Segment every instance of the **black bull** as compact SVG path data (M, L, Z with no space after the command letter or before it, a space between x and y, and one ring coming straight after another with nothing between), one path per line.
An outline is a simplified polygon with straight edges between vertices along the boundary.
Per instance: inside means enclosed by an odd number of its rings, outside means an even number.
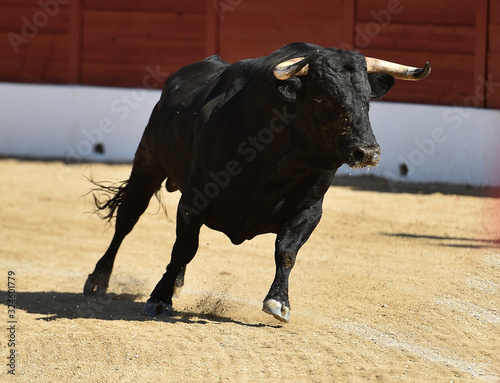
M283 321L289 321L288 279L298 253L321 219L323 198L337 169L345 163L352 167L374 166L379 162L379 148L369 122L369 99L383 96L393 85L395 78L418 80L426 77L430 71L428 64L422 69L403 66L365 57L358 53L297 42L286 46L265 57L240 61L230 65L216 56L182 68L166 81L161 97L154 109L137 150L129 180L118 187L107 187L114 194L104 202L96 201L98 208L107 210L107 219L116 216L115 233L109 248L89 276L84 288L85 295L101 294L106 291L116 254L123 239L132 229L165 179L167 191L182 191L177 211L176 238L166 272L153 290L145 306L146 314L153 315L172 315L172 297L175 289L183 286L185 267L197 253L200 229L203 224L226 234L235 245L264 233L276 233L275 252L276 275L263 304L263 310Z

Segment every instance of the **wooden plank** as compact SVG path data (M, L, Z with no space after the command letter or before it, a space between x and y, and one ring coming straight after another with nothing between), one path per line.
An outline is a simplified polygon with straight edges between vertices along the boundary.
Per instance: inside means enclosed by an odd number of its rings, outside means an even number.
M118 10L123 11L135 12L136 11L146 11L153 12L196 13L203 14L205 11L205 0L149 0L145 1L129 0L108 0L104 1L100 0L85 0L85 10L102 10L114 12Z
M345 45L348 38L349 28L352 34L353 21L349 27L344 22L345 14L351 12L351 17L354 21L354 8L355 0L310 0L305 7L304 3L297 0L288 1L284 0L269 1L263 0L256 0L252 1L243 1L235 5L233 9L227 9L222 15L220 26L220 53L222 58L231 62L247 58L253 58L267 55L289 43L297 41L303 41L317 44L323 46L332 46Z
M487 87L492 91L489 93L487 93L486 106L488 108L496 109L500 109L500 82L488 82Z
M124 63L96 63L88 62L83 64L83 74L82 83L86 85L117 86L115 87L137 87L153 89L161 89L166 78L181 67L161 64L158 68L152 65L149 70L147 65L143 65ZM157 68L160 73L155 74L155 78L150 74L155 72Z
M69 14L67 6L60 6L59 10L51 16L39 6L22 7L16 6L8 6L2 5L0 8L0 31L11 32L22 35L25 30L30 36L33 31L55 32L64 33L69 29Z
M383 101L428 104L441 105L473 106L463 104L468 98L470 94L470 88L462 90L445 89L449 84L445 82L438 82L440 81L424 85L421 83L404 83L398 82L394 87L382 100Z
M500 24L489 24L488 33L488 52L493 53L500 53Z
M489 81L500 82L500 53L491 53L487 55L487 76Z
M218 54L220 51L219 45L220 39L220 12L219 3L215 2L212 0L205 0L206 7L205 18L205 26L206 30L205 37L205 54L207 57L214 54Z
M354 40L355 36L356 16L356 0L345 0L344 4L343 13L343 26L344 34L341 45L340 43L341 48L350 50L355 49Z
M103 40L96 37L84 38L83 55L83 63L90 62L115 63L124 63L150 65L159 64L183 65L200 60L204 58L204 41L188 43L184 41L176 41L172 40L162 41L155 41L139 39L133 39Z
M390 93L405 95L410 99L415 96L412 93L418 94L423 93L427 99L427 100L423 102L429 103L431 99L436 98L437 94L442 101L438 104L452 104L451 99L454 99L453 103L463 104L466 97L467 97L473 93L473 78L465 79L458 78L452 79L430 78L430 77L421 82L406 81L400 80L396 81L396 85ZM462 98L457 99L457 95Z
M419 102L432 104L445 105L456 104L461 105L468 96L474 93L474 56L469 54L442 54L438 52L417 52L381 50L364 50L361 52L367 56L374 57L407 65L422 67L426 60L430 62L432 69L432 73L425 81L417 82L397 81L397 85L388 94L384 99L389 101L408 102Z
M68 35L66 34L50 33L40 32L36 37L32 39L25 45L19 46L19 53L15 54L8 39L0 39L0 52L2 52L2 60L6 59L19 60L21 61L30 60L36 61L38 66L47 65L48 62L64 60L67 60Z
M71 83L77 84L81 82L81 78L82 70L81 66L83 38L83 0L73 0L70 4L70 10L71 26L69 30L69 45L67 49L68 54L69 68L68 78Z
M67 60L54 60L45 62L40 66L40 61L29 58L16 58L0 60L0 81L13 82L50 83L64 84L68 82L68 64Z
M264 56L285 45L297 41L304 41L325 46L338 45L345 41L345 26L343 22L344 10L343 0L310 0L306 6L300 1L275 0L277 1L256 0L254 1L243 1L232 8L224 8L226 12L220 12L220 53L222 58L231 62L243 59Z
M475 87L474 87L476 94L480 92L483 98L486 92L485 87L486 65L488 30L488 0L476 0L477 7L476 12L476 23L475 54L475 67L474 71ZM480 106L484 107L486 102L482 101Z
M1 4L0 8L4 6L15 7L34 7L38 6L38 4L39 0L2 0L2 4Z
M468 26L435 25L421 24L407 24L391 23L384 27L378 24L370 23L357 23L355 30L356 34L354 38L355 46L361 49L365 48L376 49L397 49L417 51L432 51L446 53L475 53L475 28Z
M53 82L59 84L66 84L68 80L67 71L68 73L68 63L65 61L54 62L44 66L37 65L35 61L25 60L21 62L18 60L2 60L0 63L0 82L17 82L48 83Z
M300 0L254 0L250 1L246 0L221 0L220 3L221 10L220 14L221 18L221 23L225 22L227 18L249 14L269 15L270 17L278 19L291 17L296 18L301 16L308 17L327 17L333 20L341 20L344 16L344 0L310 0L306 3ZM290 27L298 26L294 23L290 22Z
M302 41L324 45L331 45L342 41L344 37L344 26L342 22L337 23L327 18L319 17L314 18L304 17L297 15L293 18L285 18L275 17L269 14L262 15L258 14L246 14L224 19L226 20L221 24L220 34L222 46L226 41L257 42L278 42L282 45L298 41ZM288 27L291 22L295 26L292 28ZM259 24L259 28L254 27Z
M490 0L489 3L489 23L492 24L500 24L500 2L497 0Z
M250 42L228 41L221 43L221 48L220 55L222 59L231 63L244 59L261 57L269 54L283 46L280 42Z
M417 1L411 0L357 0L357 14L356 18L358 22L366 22L379 19L381 23L417 23L441 25L467 25L471 26L475 25L475 1L467 0L421 0Z
M85 33L85 37L91 38L100 36L104 39L111 38L121 39L124 38L151 39L160 40L171 39L194 40L198 41L203 39L205 31L204 24L205 19L204 15L194 14L161 13L143 12L118 12L84 11Z

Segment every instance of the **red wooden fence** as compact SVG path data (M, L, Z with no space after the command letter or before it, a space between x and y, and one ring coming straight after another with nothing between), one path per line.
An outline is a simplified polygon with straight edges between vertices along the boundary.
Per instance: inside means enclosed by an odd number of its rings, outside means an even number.
M146 0L2 0L0 7L0 81L76 84L134 87L161 87L161 81L144 81L152 72L172 73L180 67L215 53L230 62L241 59L266 55L283 45L295 41L306 41L325 46L334 46L358 50L367 55L418 66L429 60L433 68L432 75L423 83L400 82L384 99L394 101L500 108L500 2L491 0L307 0Z
M488 23L488 36L486 58L486 68L485 75L487 78L487 87L485 91L486 96L486 106L490 108L500 108L500 2L496 0L489 0L489 10L488 14L489 18Z

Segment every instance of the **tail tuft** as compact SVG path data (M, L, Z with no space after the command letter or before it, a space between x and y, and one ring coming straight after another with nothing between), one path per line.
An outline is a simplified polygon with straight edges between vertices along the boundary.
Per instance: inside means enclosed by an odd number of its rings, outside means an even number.
M105 181L101 182L96 181L92 178L88 179L95 187L87 192L86 194L92 194L95 206L96 207L94 212L101 218L109 222L116 217L116 213L119 206L120 206L127 191L128 181L110 182Z
M116 217L118 209L124 201L128 194L135 195L134 189L132 190L128 180L115 182L107 181L97 181L91 176L87 178L95 187L89 190L85 195L91 194L94 200L95 208L94 213L98 215L101 218L109 222ZM159 203L159 210L163 210L168 220L170 221L165 204L162 198L160 187L154 193Z

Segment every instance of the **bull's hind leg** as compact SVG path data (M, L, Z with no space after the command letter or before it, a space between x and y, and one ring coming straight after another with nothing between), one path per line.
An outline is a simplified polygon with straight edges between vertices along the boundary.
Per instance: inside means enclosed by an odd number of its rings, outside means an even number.
M308 209L299 213L282 228L277 236L275 248L275 256L276 272L274 280L268 293L263 303L263 311L284 322L289 322L290 318L290 306L288 294L288 289L289 275L295 263L297 253L302 246L307 240L319 222L322 214L322 206L321 201Z
M184 266L180 271L175 281L173 293L173 297L176 298L178 297L184 285L184 279L186 267Z
M115 232L111 243L102 258L98 261L92 274L89 275L84 287L84 295L99 295L105 293L108 285L116 254L122 242L126 236L133 228L139 218L145 211L153 194L159 190L162 182L166 177L166 173L157 162L147 148L143 140L140 145L135 156L133 168L128 181L117 190L113 198L98 207L102 209L106 208L110 208L109 219L113 216L115 208L117 210L115 228Z

